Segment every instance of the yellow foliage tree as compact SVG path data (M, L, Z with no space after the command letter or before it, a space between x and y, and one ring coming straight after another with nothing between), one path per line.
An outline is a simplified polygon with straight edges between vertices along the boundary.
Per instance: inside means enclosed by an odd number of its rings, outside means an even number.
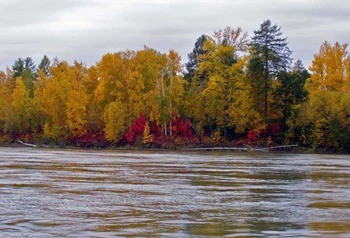
M88 71L82 63L75 62L72 66L63 61L64 62L57 62L50 70L52 75L48 78L44 73L39 71L35 86L34 98L35 116L37 123L38 131L42 130L45 135L55 140L62 140L72 135L75 136L86 134L89 128L89 122L88 106L93 100L92 92L97 83L93 81L94 74L93 73L89 79L88 75Z
M340 45L337 41L333 46L326 41L322 45L320 48L319 53L315 55L310 68L309 68L313 75L307 80L307 88L310 93L311 98L316 94L325 91L338 91L345 92L350 90L350 56L347 50L347 44Z
M124 105L120 102L118 101L114 101L109 104L105 109L103 116L103 118L105 126L104 130L106 139L112 142L116 143L121 139L124 134L126 130L126 121L125 123L126 115L126 109Z
M247 35L239 28L235 29L227 28L223 31L218 31L204 43L204 49L206 53L202 55L201 62L198 67L199 72L205 72L209 76L209 80L206 85L200 85L203 89L201 94L205 103L205 105L201 113L205 113L208 123L214 124L219 130L223 130L223 136L227 138L227 130L229 127L234 129L236 132L241 133L250 128L257 127L261 120L259 114L253 110L251 97L249 95L249 85L246 83L244 69L247 63L245 55L247 48ZM203 116L198 117L203 118Z
M153 137L150 133L150 128L149 123L147 120L144 130L142 140L143 144L147 144L153 142Z
M87 117L88 115L87 110L88 98L89 100L87 93L83 90L76 89L71 91L70 91L68 95L68 99L66 107L67 119L67 124L69 129L72 134L72 135L76 136L83 135L87 133L87 121L88 121Z
M11 99L11 109L6 118L5 127L5 132L12 134L25 133L29 133L31 129L31 117L30 113L31 107L31 103L32 101L30 97L30 93L26 86L21 77L16 79L16 85L10 97Z
M87 122L86 127L86 131L89 133L95 133L103 130L103 121L101 116L103 113L103 109L99 103L96 99L94 93L99 84L99 77L97 69L94 65L87 69L87 74L83 83L85 90L86 93L84 93L87 97L86 114L86 118Z
M15 80L13 74L13 72L8 69L6 73L1 71L0 72L0 127L3 132L7 132L3 130L5 129L5 121L7 121L11 116L11 95L15 87Z

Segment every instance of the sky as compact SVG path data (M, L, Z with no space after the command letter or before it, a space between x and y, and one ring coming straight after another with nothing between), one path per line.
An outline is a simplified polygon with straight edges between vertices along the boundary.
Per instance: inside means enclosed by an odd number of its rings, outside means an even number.
M143 49L144 45L165 52L173 48L182 56L182 63L187 62L187 55L192 49L197 38L202 34L211 35L216 31L227 26L235 27L241 27L252 36L254 30L259 29L260 25L264 20L269 19L275 24L282 27L283 36L287 37L294 59L301 59L306 67L310 66L314 55L324 41L345 43L350 42L350 1L346 0L143 0L62 0L58 1L46 0L0 0L0 69L5 70L7 66L11 66L18 57L32 57L38 65L44 54L51 59L56 57L60 60L66 60L71 63L75 60L82 61L88 66L92 65L99 61L104 54L128 49L133 50Z

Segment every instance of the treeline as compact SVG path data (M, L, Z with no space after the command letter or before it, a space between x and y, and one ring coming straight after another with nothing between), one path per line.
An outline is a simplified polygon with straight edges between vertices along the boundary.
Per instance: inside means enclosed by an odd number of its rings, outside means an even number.
M319 51L315 56L309 71L304 68L300 60L293 62L287 41L280 28L268 20L262 23L251 39L242 29L228 27L215 33L211 36L203 35L198 38L186 64L186 72L182 66L179 54L173 50L163 53L147 47L138 51L127 51L106 54L95 66L87 67L82 63L76 62L72 65L56 59L52 62L45 56L37 67L30 57L17 59L12 68L0 73L0 122L2 141L9 142L18 139L38 143L54 143L63 145L94 146L104 147L111 145L125 146L130 145L158 147L249 144L258 145L286 144L297 143L308 148L350 153L350 58L346 44L324 42Z

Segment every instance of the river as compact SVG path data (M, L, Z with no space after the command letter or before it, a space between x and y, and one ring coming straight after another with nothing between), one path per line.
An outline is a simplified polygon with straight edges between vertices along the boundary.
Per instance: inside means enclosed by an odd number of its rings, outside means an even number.
M162 236L175 237L221 236L236 237L240 236L253 237L299 236L308 237L350 237L350 155L319 155L211 152L200 153L121 151L105 151L17 148L0 148L0 237L108 237L132 235L137 236L157 237Z

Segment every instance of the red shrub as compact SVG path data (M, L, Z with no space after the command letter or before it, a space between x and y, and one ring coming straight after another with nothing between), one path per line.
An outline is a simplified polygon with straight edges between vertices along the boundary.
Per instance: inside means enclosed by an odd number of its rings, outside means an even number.
M174 142L173 138L162 135L160 136L158 136L154 138L153 142L152 142L155 147L164 148L172 148L174 143Z
M149 124L150 128L150 133L154 135L155 137L159 137L163 136L163 132L161 128L160 129L159 125L154 122L150 122Z
M98 132L100 133L91 133L78 136L73 136L68 139L68 143L71 145L82 147L107 147L109 144L107 140L106 140L103 132Z
M150 134L153 135L154 140L153 140L152 144L156 146L162 146L166 147L174 145L175 140L178 138L179 143L183 143L187 144L191 141L195 141L190 122L188 119L184 120L175 117L172 121L172 128L171 126L172 137L171 138L164 135L162 129L154 122L149 122L150 130ZM124 136L125 141L130 144L134 144L138 139L143 137L144 130L147 123L147 121L144 115L142 115L134 121L131 126L127 132ZM170 132L170 128L168 126L168 134Z
M133 144L135 141L137 137L142 137L146 123L147 122L145 117L143 114L133 122L131 126L127 132L124 136L125 139L128 143Z
M275 136L279 134L280 134L281 130L281 124L277 122L276 122L272 124L271 127L270 131L271 135L275 135Z
M267 138L269 135L269 131L265 128L260 131L262 135L263 138Z
M249 144L253 144L257 142L259 138L259 132L254 130L250 130L247 135L247 141Z
M189 120L188 119L184 120L183 120L179 118L174 118L172 121L172 133L173 137L190 138L194 137L193 136L193 133L191 128L191 124Z
M124 138L128 143L133 144L135 140L136 135L135 134L130 128L124 136Z
M144 130L147 123L146 117L143 114L133 122L129 129L124 136L124 138L128 144L134 144L137 139L143 137ZM150 130L150 134L157 138L163 136L163 133L160 127L154 122L149 122Z

